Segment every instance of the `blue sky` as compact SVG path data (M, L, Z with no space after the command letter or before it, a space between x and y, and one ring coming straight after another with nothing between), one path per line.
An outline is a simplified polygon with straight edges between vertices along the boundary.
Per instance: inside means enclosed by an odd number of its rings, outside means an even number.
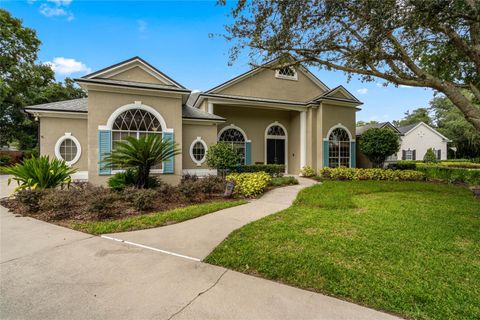
M42 44L39 56L40 62L53 62L57 79L62 80L65 76L78 77L134 56L140 56L191 90L207 90L249 69L247 58L243 55L232 66L228 66L228 51L231 44L219 36L209 37L209 34L224 34L224 25L231 23L228 7L217 6L214 1L178 1L174 2L160 1L129 2L125 1L81 1L77 0L21 1L0 0L2 7L23 20L24 25L35 29ZM345 73L314 69L309 69L330 87L342 84L363 102L362 110L357 115L357 120L375 120L380 121L401 119L405 111L427 105L433 94L433 90L408 87L380 86L381 80L370 83L363 83L355 77L348 83Z

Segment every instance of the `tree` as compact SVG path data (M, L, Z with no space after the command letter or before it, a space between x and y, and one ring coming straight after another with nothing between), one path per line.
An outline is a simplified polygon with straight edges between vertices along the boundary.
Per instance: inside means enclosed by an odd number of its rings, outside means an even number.
M230 144L223 142L218 142L217 144L210 146L207 152L207 157L206 159L208 166L216 169L220 171L221 175L224 175L226 169L227 170L233 168L239 164L241 159L239 154L237 150Z
M357 120L356 126L358 127L367 125L372 124L377 124L380 122L373 120L369 121L365 121L359 120L358 122Z
M20 149L29 149L34 148L37 142L37 124L27 117L22 108L27 105L77 98L86 96L84 91L74 85L73 79L66 79L64 84L54 82L54 73L50 66L36 63L40 42L34 30L22 26L22 21L13 17L6 10L0 9L0 146L7 145L13 142L17 142Z
M364 132L359 140L359 144L360 150L372 163L374 167L381 167L382 165L389 156L399 151L400 145L399 138L397 134L388 128L371 128Z
M435 154L435 153L432 148L428 148L424 156L423 161L423 162L428 163L435 163L437 162L437 158Z
M438 96L430 101L430 108L435 122L437 126L437 130L448 138L452 140L451 144L457 148L456 156L460 158L469 158L480 157L480 133L476 131L472 124L466 121L462 114L446 96ZM474 96L470 94L470 99Z
M105 165L109 167L113 166L128 169L135 169L137 176L136 187L146 189L149 185L149 177L151 168L179 154L180 150L175 142L164 140L158 134L148 134L138 138L130 136L126 137L125 141L116 143L116 148L104 159Z
M419 123L419 122L423 122L430 126L433 124L431 118L429 114L429 110L426 108L417 108L410 113L410 111L405 112L405 117L402 119L398 121L393 121L393 123L396 127Z
M407 0L403 1L339 0L273 1L253 0L249 1L239 1L232 11L234 23L228 26L226 39L236 41L231 50L231 61L235 60L242 49L249 46L251 60L266 60L273 56L279 58L278 65L286 66L301 63L357 74L365 81L373 81L377 78L381 78L392 84L419 87L428 87L445 94L475 128L480 132L480 106L465 96L464 92L469 91L480 101L480 5L478 0Z

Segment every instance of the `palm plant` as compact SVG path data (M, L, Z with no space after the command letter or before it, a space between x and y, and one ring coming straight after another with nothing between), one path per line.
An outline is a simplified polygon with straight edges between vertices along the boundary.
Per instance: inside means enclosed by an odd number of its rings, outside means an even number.
M137 173L136 188L148 188L148 180L151 168L180 153L180 150L173 141L163 139L157 134L143 135L138 139L132 136L126 137L125 141L117 142L116 147L104 160L106 167L119 167L124 169L133 168Z
M13 180L17 182L18 186L15 191L26 189L39 189L54 188L72 182L71 175L78 170L70 168L63 160L54 159L50 161L49 156L42 156L38 158L34 157L27 159L13 166L5 167L0 168L3 173L14 175L7 180L9 185Z

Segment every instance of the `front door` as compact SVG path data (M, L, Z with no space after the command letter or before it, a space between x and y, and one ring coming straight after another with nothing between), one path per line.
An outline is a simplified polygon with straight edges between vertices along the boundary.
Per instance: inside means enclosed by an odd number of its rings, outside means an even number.
M285 164L285 140L283 139L267 139L267 164Z

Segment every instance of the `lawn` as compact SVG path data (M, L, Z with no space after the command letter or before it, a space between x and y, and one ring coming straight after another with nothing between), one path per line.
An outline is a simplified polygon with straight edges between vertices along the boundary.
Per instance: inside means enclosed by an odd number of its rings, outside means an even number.
M234 201L213 202L188 206L183 208L179 208L162 212L134 216L127 218L115 220L97 221L82 223L76 223L71 226L74 229L96 235L110 233L138 230L157 227L180 222L191 219L220 210L247 203L247 201L243 200L236 200Z
M417 182L359 181L328 181L302 191L290 208L250 224L234 232L206 258L207 262L337 297L384 311L415 319L480 319L480 201L475 199L468 189L449 185Z

